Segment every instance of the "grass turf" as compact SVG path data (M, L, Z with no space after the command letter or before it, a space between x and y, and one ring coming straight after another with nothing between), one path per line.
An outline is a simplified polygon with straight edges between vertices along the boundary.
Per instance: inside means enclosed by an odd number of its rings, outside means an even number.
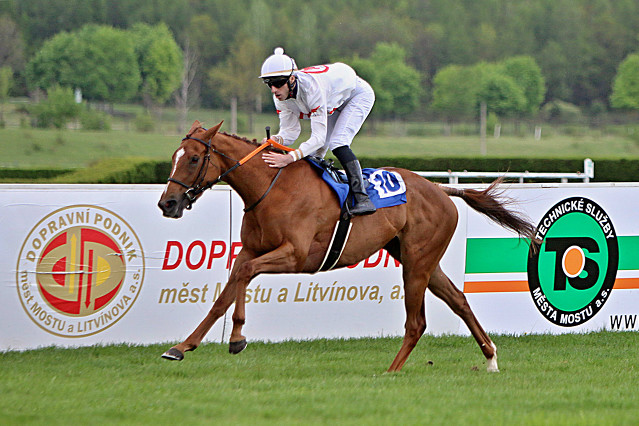
M75 349L46 348L34 351L1 353L0 424L166 424L186 422L194 424L596 424L635 424L639 415L637 352L639 334L631 332L600 332L574 335L496 336L495 341L499 348L500 374L486 373L484 359L472 338L459 336L423 337L400 373L384 374L401 343L401 339L389 338L268 343L252 342L242 354L234 356L228 354L226 345L207 343L178 363L162 360L159 356L169 345L92 347Z

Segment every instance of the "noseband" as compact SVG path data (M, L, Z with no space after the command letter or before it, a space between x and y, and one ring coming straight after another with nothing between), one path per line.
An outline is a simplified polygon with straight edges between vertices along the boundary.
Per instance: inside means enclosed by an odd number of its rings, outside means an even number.
M233 159L213 147L210 143L198 138L188 135L181 141L190 140L194 140L206 146L207 148L207 152L194 183L190 186L179 180L169 177L167 182L173 182L182 186L187 189L184 195L188 203L185 208L189 211L192 207L192 205L200 194L222 181L224 177L236 168L240 166L240 162ZM214 180L207 183L203 183L208 170L208 166L210 162L210 157L212 152L236 162L231 168L221 174Z
M194 140L206 146L207 152L194 183L190 186L176 179L169 177L167 182L173 182L187 189L184 196L187 201L186 209L189 211L199 195L212 187L224 179L224 177L237 168L268 146L272 146L289 152L294 150L270 139L265 143L261 145L239 161L234 159L219 151L210 143L198 138L188 135L181 141L190 140ZM211 153L215 153L236 163L223 173L222 173L214 180L204 184L204 180L207 173L210 160ZM254 204L244 209L245 213L255 208L266 196L272 188L282 172L282 168L280 168L267 190Z

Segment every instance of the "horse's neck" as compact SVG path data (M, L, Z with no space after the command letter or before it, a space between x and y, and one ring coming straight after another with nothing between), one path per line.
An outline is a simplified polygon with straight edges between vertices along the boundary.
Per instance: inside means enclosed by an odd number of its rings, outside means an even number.
M261 158L261 152L260 152L240 166L231 171L224 180L241 196L246 203L253 203L256 195L259 198L269 185L276 171L268 167ZM219 142L214 140L214 144L218 150L228 156L223 158L226 170L236 165L236 163L254 151L258 146L232 136L219 134Z

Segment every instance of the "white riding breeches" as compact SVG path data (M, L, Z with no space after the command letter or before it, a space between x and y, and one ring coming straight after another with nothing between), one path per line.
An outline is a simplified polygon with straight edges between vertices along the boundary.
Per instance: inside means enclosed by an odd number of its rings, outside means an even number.
M375 94L369 83L357 76L357 84L350 98L345 101L344 104L327 117L327 132L325 149L333 150L341 146L350 146L355 136L360 130L362 125L369 114L375 101Z

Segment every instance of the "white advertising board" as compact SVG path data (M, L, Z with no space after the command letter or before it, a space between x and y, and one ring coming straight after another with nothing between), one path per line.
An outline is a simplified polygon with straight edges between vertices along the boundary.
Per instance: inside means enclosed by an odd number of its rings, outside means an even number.
M69 346L116 343L142 344L183 340L202 320L226 282L232 262L241 248L239 237L243 206L239 197L226 186L216 186L179 220L163 218L156 204L164 188L160 185L0 185L2 252L0 325L0 350L15 350L54 345ZM639 185L585 184L511 185L506 193L540 228L547 240L532 262L527 245L454 198L460 216L457 231L441 263L444 270L464 293L480 322L488 332L520 333L539 332L559 333L603 329L639 330L639 226L633 216L639 205ZM261 275L252 282L247 293L247 321L243 333L251 340L278 341L296 339L403 335L404 316L401 267L383 250L352 267L313 275ZM464 324L440 301L427 292L427 333L469 333ZM206 339L226 342L230 329L230 313L212 328Z
M473 261L467 262L464 291L477 316L488 331L503 333L559 333L604 330L639 330L639 225L636 214L639 208L639 185L635 183L580 184L530 184L512 185L507 192L538 227L538 235L546 239L536 255L531 256L526 246L517 242L509 233L469 209L467 229L467 255Z

